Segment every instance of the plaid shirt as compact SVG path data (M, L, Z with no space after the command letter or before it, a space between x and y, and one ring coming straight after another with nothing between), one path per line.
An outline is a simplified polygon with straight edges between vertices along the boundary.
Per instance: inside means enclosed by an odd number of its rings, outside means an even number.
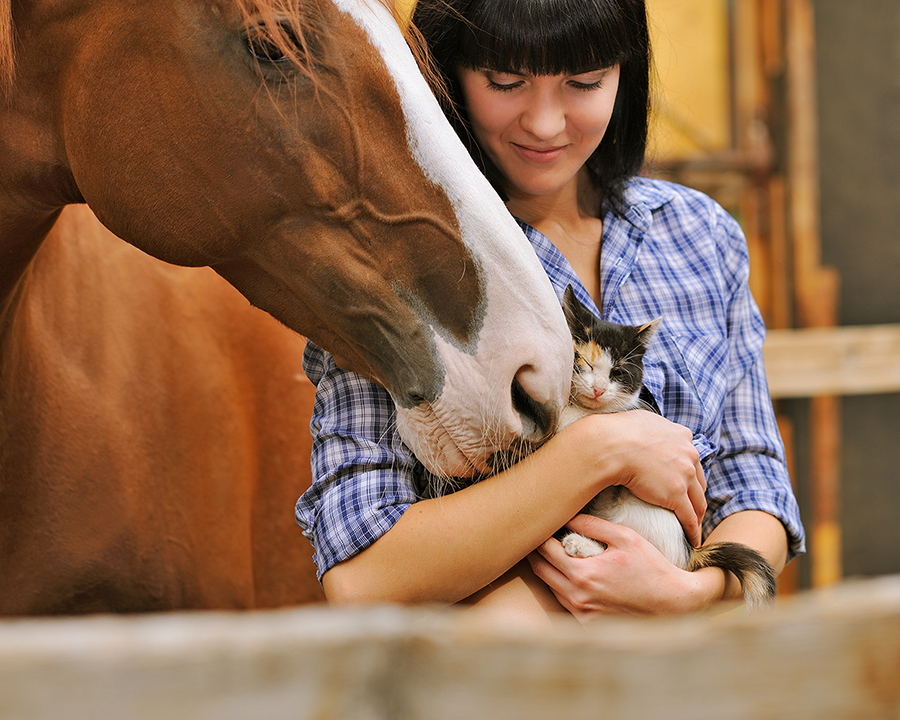
M708 510L703 522L706 535L728 515L745 510L761 510L781 519L788 532L791 556L803 550L804 534L767 388L762 358L765 328L747 284L749 269L746 243L738 224L719 205L700 193L665 182L636 178L627 187L628 211L623 219L608 213L604 219L601 270L603 317L613 322L635 325L663 317L645 356L644 382L664 416L691 429L707 475ZM393 403L386 391L358 375L339 370L330 355L309 342L304 357L304 370L318 388L311 426L313 487L298 500L295 518L312 544L320 578L327 569L363 550L384 534L416 499L416 488L427 482L427 472L396 434ZM548 239L532 227L521 224L560 299L570 283L581 301L597 315L599 310L563 256Z

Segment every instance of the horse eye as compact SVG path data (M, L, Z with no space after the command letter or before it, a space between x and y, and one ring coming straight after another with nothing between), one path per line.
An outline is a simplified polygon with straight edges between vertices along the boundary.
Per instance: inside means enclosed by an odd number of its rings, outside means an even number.
M292 59L287 53L285 43L299 56L302 52L300 44L291 28L280 24L278 32L282 39L281 44L265 25L258 25L249 29L245 36L245 43L252 56L260 62L273 64L286 62Z

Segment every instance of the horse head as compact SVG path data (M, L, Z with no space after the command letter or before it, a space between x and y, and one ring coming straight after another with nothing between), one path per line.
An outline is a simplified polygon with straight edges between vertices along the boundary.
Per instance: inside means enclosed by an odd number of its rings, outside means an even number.
M382 384L396 401L403 438L432 470L463 476L486 469L492 452L523 441L538 442L551 432L567 395L572 350L561 308L527 241L447 124L390 10L376 0L59 0L0 1L17 60L0 111L0 247L10 261L0 273L0 289L8 296L62 205L85 202L113 233L157 258L184 266L210 265L253 303L331 352L342 367Z

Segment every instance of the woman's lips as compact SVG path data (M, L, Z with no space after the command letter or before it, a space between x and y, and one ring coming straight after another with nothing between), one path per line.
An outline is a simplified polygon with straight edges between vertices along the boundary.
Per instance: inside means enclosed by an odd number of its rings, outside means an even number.
M519 155L529 162L542 163L548 163L556 160L566 151L566 146L559 146L547 148L543 148L521 145L512 142L512 145Z

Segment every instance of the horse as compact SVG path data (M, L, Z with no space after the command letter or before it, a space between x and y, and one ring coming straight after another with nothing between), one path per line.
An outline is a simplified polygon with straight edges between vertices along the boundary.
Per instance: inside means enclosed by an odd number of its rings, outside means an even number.
M309 413L313 389L301 370L305 337L329 350L341 367L380 383L393 396L404 441L437 473L464 475L484 471L499 450L545 439L566 399L572 352L560 306L524 237L450 128L388 1L348 0L0 0L0 615L272 607L321 600L305 541L292 521L293 503L309 482Z

